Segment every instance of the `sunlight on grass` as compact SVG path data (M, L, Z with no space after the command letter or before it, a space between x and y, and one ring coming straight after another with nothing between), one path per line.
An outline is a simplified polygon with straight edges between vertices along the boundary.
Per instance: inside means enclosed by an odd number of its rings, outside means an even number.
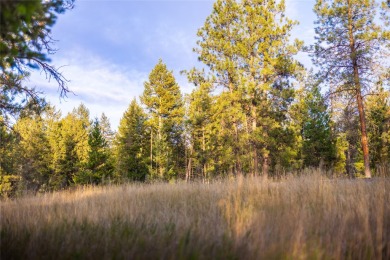
M47 258L58 259L81 258L126 258L133 259L158 258L201 259L205 258L232 259L282 258L295 259L338 259L342 258L361 259L387 259L390 255L390 198L389 194L390 180L385 178L376 178L368 180L328 179L315 172L305 177L291 177L276 181L266 180L259 178L240 178L205 184L191 183L111 186L81 188L74 191L67 191L1 202L1 259L26 258Z

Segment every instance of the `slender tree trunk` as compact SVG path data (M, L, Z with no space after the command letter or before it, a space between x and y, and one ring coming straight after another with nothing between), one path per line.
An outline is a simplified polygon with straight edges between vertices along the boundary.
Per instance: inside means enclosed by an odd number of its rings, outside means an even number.
M191 178L192 164L192 147L190 144L190 148L188 152L187 153L187 148L186 151L186 182L189 182ZM189 156L188 154L189 152Z
M205 141L205 129L203 125L202 130L202 156L203 158L202 165L203 163L202 168L202 175L205 180L207 177L207 169L206 164L204 160L205 160L205 152L206 148Z
M162 121L161 115L159 115L158 120L158 150L157 148L158 153L156 162L157 166L156 166L158 173L160 177L161 178L162 178L164 173L163 171L163 167L161 164L162 160L163 152L161 148L161 141Z
M363 154L364 159L365 175L366 178L371 178L371 175L369 161L369 154L368 141L366 127L366 123L364 109L363 99L361 93L360 87L358 87L356 96L358 105L360 123L361 131L361 139Z
M252 104L252 140L253 158L253 167L252 172L253 170L253 175L256 176L258 175L258 157L257 148L253 139L255 138L254 134L256 133L257 125L256 114L257 114L256 110L256 106Z
M153 173L153 129L151 126L150 139L150 161L151 173Z
M353 33L352 9L350 0L348 0L348 9L349 31L349 37L351 53L351 58L353 67L353 71L354 83L356 90L356 97L359 114L360 125L361 131L361 141L363 153L365 172L365 178L371 178L371 175L369 163L369 153L367 133L363 99L361 91L361 85L360 81L358 64L357 62L355 40Z
M262 168L263 172L263 176L264 178L268 178L269 170L269 155L267 154L266 153L263 157L263 168L262 166L263 170Z

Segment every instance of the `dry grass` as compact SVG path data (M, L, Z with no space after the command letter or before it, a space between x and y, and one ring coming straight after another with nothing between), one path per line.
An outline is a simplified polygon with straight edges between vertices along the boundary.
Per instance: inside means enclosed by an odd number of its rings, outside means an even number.
M390 179L380 178L369 180L348 180L344 179L330 180L315 174L304 177L295 177L276 182L255 178L228 180L210 184L171 184L129 185L110 187L93 187L1 202L1 259L39 258L62 259L76 258L105 259L119 258L134 259L259 259L390 259L390 200L389 195Z

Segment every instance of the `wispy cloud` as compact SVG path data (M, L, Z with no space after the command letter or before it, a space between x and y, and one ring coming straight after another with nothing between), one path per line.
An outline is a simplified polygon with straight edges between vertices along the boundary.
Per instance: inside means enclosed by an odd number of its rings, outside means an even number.
M147 78L147 74L136 70L127 70L114 64L109 63L99 57L84 50L74 50L70 53L67 53L66 57L62 57L56 60L54 64L65 65L60 70L66 78L70 79L69 88L74 94L70 93L66 99L62 100L58 98L59 93L57 91L56 83L47 81L44 76L39 73L33 73L29 84L37 87L37 89L43 90L48 100L59 108L65 113L70 111L82 101L91 111L91 116L98 116L104 111L112 121L114 128L118 125L120 118L130 102L135 97L139 96L143 90L143 83Z

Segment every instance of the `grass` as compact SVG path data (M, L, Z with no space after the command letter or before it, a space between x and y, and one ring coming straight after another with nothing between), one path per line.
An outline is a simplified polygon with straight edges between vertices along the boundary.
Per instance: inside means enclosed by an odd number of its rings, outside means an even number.
M120 186L91 187L0 202L1 210L1 259L78 259L157 259L330 259L390 259L390 178L376 178L369 180L330 179L323 177L317 172L303 177L291 177L276 182L259 178L240 178L207 184L193 183L136 185L132 184Z

